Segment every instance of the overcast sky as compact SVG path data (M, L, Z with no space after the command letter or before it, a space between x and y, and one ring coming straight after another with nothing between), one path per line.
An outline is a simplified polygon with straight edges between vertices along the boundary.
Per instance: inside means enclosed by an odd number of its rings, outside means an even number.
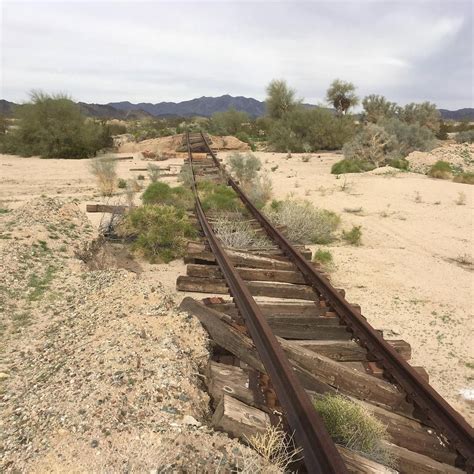
M1 98L18 102L26 100L31 89L42 89L48 92L66 91L76 100L101 103L124 100L136 102L180 101L202 96L239 95L265 99L265 87L272 78L284 78L307 102L318 103L324 100L325 91L333 78L353 81L360 97L375 92L400 103L429 100L444 108L473 107L473 1L342 1L178 2L93 1L87 2L26 2L1 0Z

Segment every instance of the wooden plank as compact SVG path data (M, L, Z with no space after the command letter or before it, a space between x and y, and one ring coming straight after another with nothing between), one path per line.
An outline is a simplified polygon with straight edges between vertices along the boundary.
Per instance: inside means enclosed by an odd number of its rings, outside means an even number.
M319 306L313 302L302 301L300 302L291 302L284 301L280 302L260 302L259 307L264 315L266 316L274 314L288 315L315 316L313 317L323 316L328 312L328 308L324 308ZM217 311L220 311L234 317L238 315L238 310L233 302L226 302L220 303L211 304L211 307Z
M305 284L306 282L303 277L299 272L295 271L268 269L240 268L236 268L242 278L247 281L270 281L297 284ZM218 266L214 265L209 265L187 264L187 275L196 277L217 279L222 278L222 274Z
M326 391L337 389L342 392L373 403L390 407L402 413L411 413L413 407L405 402L405 396L389 383L364 374L360 374L355 371L347 369L340 364L313 352L297 346L292 346L291 342L278 337L278 339L295 369L301 368L305 376L302 382L305 387L320 392L322 387L327 387ZM260 361L258 354L250 338L237 331L226 323L230 319L227 315L213 310L192 298L187 297L183 299L179 308L194 315L199 319L215 342L255 369L265 373L263 365Z
M398 471L387 467L363 456L342 446L338 445L336 446L346 465L348 472L352 474L396 474Z
M406 448L398 446L392 443L382 442L388 451L393 455L396 460L397 468L400 473L413 474L411 473L422 474L460 474L465 472L465 471L444 463L439 462L421 454L412 451Z
M249 388L249 373L238 367L219 363L213 361L209 361L206 373L208 391L211 397L213 406L216 407L220 402L224 394L229 395L248 405L255 406L256 404L253 392Z
M273 283L248 281L247 286L250 292L254 296L261 296L277 298L297 299L314 301L318 300L318 297L311 287L302 285L296 285L285 283ZM182 291L219 294L228 294L228 289L223 279L216 279L200 278L181 275L177 279L177 290Z
M347 394L363 400L369 400L372 402L386 406L398 411L411 414L413 407L407 403L405 394L399 391L394 385L366 374L348 368L341 364L319 354L284 339L278 338L288 357L329 385Z
M368 355L367 350L355 342L353 341L310 341L303 340L299 341L292 341L293 343L313 351L337 361L361 361L372 360ZM410 344L402 340L386 340L405 360L409 360L411 356L411 348Z
M114 205L92 204L87 204L86 207L86 212L93 213L108 213L121 214L125 213L128 209L128 206L118 205Z

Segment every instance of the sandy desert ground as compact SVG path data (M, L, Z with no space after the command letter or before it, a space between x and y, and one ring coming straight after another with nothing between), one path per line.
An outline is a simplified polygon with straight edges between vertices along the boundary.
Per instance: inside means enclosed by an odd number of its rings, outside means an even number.
M412 364L426 367L433 386L472 423L474 416L473 404L466 399L474 393L474 366L472 309L474 305L472 252L473 232L473 186L432 179L420 174L398 172L384 168L374 172L337 177L330 174L330 166L342 156L329 153L314 154L307 163L302 160L302 154L295 154L288 160L285 154L257 152L273 182L274 197L281 198L290 195L313 202L317 206L335 211L342 216L342 228L349 228L353 225L362 226L362 247L350 246L339 241L327 246L333 254L335 263L332 278L334 285L346 289L348 300L361 305L363 313L375 327L384 330L386 337L404 339L412 344ZM25 202L41 195L78 199L81 209L85 210L86 203L104 203L88 170L87 160L44 160L37 158L21 158L2 155L0 159L0 206L15 209ZM183 263L176 261L169 265L144 265L142 277L160 281L167 291L173 292L176 275L183 272ZM118 176L128 178L140 173L128 170L132 167L146 167L148 163L136 158L132 161L118 161ZM97 228L101 214L87 214L92 225ZM161 166L180 163L179 159L157 163ZM119 196L112 201L125 200Z

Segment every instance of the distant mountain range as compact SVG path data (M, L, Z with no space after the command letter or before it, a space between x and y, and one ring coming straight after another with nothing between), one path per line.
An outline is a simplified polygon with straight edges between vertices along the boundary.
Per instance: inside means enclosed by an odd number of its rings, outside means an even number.
M262 116L265 112L265 103L256 99L239 96L235 97L228 95L217 97L202 97L186 101L178 102L142 103L134 104L127 101L104 104L91 104L80 102L78 103L84 114L92 117L103 118L132 119L140 119L154 117L180 117L201 116L208 117L217 112L222 112L231 108L248 113L252 117ZM474 120L474 108L465 108L454 111L439 109L443 119L460 120ZM12 116L13 108L17 104L1 99L0 104L0 115ZM310 104L303 104L308 107L316 107Z

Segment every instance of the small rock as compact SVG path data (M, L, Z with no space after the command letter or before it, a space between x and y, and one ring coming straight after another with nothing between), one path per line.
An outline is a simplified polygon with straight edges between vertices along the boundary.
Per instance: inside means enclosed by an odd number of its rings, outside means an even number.
M97 448L99 444L99 441L97 440L92 440L90 444L92 448Z
M11 376L10 375L4 372L0 372L0 381L2 381L7 379Z
M199 426L202 424L193 417L189 415L185 415L182 420L182 423L186 425Z

